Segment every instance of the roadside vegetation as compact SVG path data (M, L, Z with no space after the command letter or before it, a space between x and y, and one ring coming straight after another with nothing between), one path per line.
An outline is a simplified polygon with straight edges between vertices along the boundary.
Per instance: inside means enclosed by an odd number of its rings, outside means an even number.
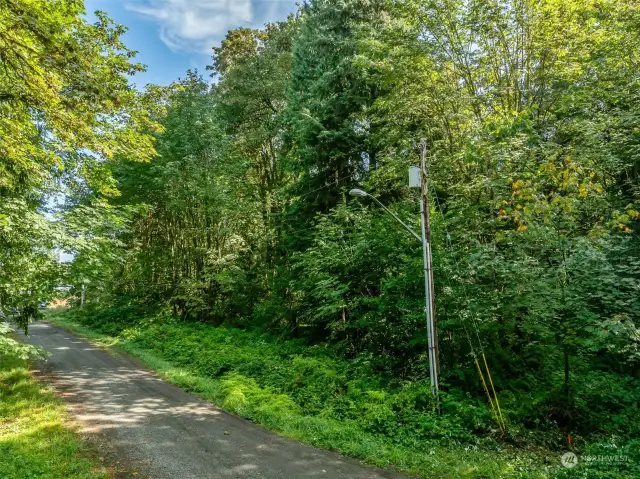
M440 413L435 413L431 406L428 381L414 382L390 379L375 374L366 360L344 361L327 345L309 347L299 340L282 341L263 333L184 322L166 315L129 317L131 310L73 311L47 313L47 320L86 337L104 348L120 348L138 357L163 378L224 408L278 433L315 446L341 452L381 467L392 467L415 473L420 477L544 478L549 477L632 478L640 472L639 441L610 440L599 443L581 443L575 452L589 455L612 454L628 456L628 462L616 465L589 464L570 471L559 464L566 447L552 448L560 439L552 434L534 436L521 425L508 403L502 409L509 419L509 434L504 438L494 424L490 410L478 399L474 401L459 392L443 393Z
M27 361L21 358L0 356L0 477L10 479L107 479L108 471L100 465L94 454L89 451L73 428L62 403L54 395L50 388L34 379L29 371Z

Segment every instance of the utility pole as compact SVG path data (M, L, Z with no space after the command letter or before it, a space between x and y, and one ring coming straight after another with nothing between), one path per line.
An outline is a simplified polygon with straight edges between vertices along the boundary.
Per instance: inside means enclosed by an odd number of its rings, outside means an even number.
M428 167L426 159L426 140L421 140L420 194L422 237L425 277L425 310L427 322L430 371L431 383L434 396L438 397L440 368L439 359L437 324L435 312L435 303L431 246L430 223L428 195Z
M429 366L430 374L430 382L433 396L439 403L439 359L437 329L435 317L435 309L432 262L430 242L430 228L428 202L427 166L426 157L426 143L423 139L421 146L421 167L413 166L409 168L409 187L413 189L420 189L421 221L422 236L420 236L407 225L375 197L360 189L353 189L348 193L352 196L371 198L415 237L422 245L424 266L425 288L425 308L427 332Z

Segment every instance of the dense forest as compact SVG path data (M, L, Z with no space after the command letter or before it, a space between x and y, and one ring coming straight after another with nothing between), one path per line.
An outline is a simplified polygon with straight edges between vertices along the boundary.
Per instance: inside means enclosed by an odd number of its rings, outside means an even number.
M139 91L126 78L142 68L119 39L124 30L102 15L94 26L81 20L82 2L0 1L0 309L26 326L40 302L67 294L103 328L145 327L155 322L235 328L312 348L323 348L386 390L413 391L413 396L383 406L366 428L403 444L439 435L461 437L460 431L511 443L527 443L563 449L569 440L638 448L640 387L640 6L634 0L311 0L283 22L229 31L204 72L191 71L168 87L149 86ZM419 232L419 194L408 187L408 167L420 164L421 142L425 142L442 391L441 413L462 417L454 427L423 419L434 412L429 389L422 253L420 244L369 198L350 197L352 187L366 190ZM475 359L485 357L506 423L493 420ZM71 264L58 263L59 250L75 255ZM330 414L345 419L352 413L337 407ZM0 335L0 349L16 346ZM400 420L407 409L417 415Z

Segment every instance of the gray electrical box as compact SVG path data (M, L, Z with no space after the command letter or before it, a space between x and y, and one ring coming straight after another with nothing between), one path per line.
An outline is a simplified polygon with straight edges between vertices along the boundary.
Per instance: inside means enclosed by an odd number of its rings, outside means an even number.
M409 167L409 187L412 188L421 188L420 173L420 167L416 166L413 166Z

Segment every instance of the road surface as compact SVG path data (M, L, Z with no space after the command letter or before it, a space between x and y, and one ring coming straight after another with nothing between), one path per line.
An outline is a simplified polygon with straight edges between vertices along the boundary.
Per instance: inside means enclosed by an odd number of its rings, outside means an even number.
M97 444L106 461L129 471L124 477L135 471L136 477L158 479L253 478L276 479L317 478L373 479L402 477L394 473L361 465L358 461L325 451L321 451L278 436L245 420L235 417L176 387L163 381L125 354L112 355L62 329L45 322L31 324L26 342L43 347L53 354L38 366L40 375L47 380L67 403L71 414L80 425L84 435Z

